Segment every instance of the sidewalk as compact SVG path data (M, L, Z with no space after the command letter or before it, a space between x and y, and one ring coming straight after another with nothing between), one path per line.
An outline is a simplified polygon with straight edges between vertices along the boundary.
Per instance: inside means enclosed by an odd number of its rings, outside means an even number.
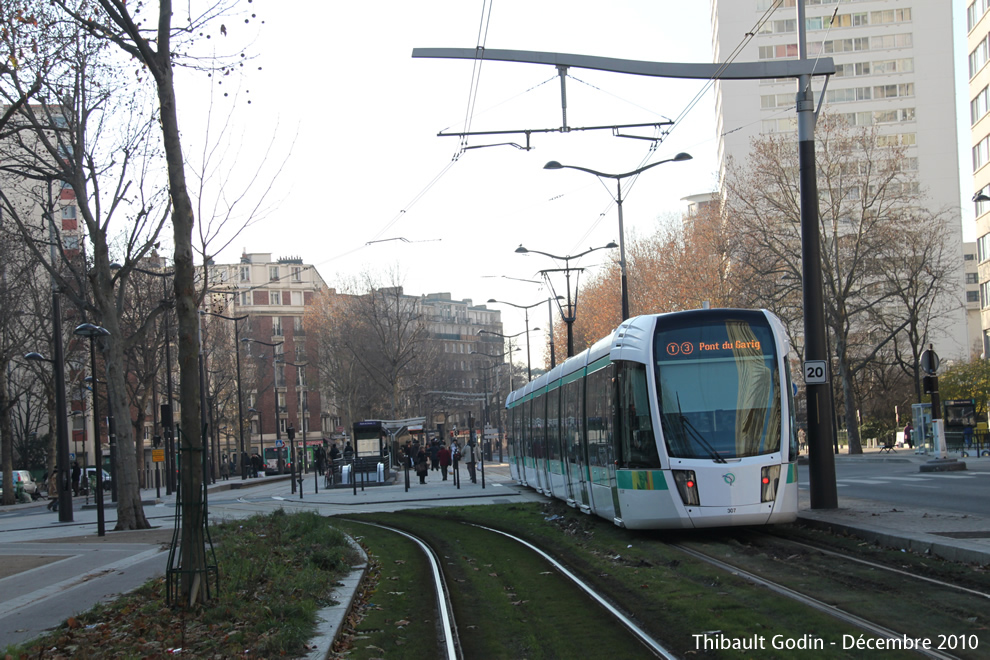
M74 523L58 523L57 514L47 511L45 502L17 505L16 512L0 507L0 647L28 640L62 623L68 617L163 574L173 531L174 496L156 498L155 488L144 492L146 514L155 529L115 533L116 509L106 508L106 537L96 537L96 508L83 508L84 498L75 498ZM438 472L431 472L423 486L412 473L407 491L402 471L391 485L370 485L326 490L321 479L318 493L314 493L314 475L303 476L303 498L291 494L287 475L245 480L234 478L208 486L209 500L230 510L239 498L285 506L316 507L327 514L378 507L396 510L428 502L469 499L477 503L545 500L543 496L514 484L507 464L486 465L484 489L480 472L477 484L471 484L462 468L460 490L451 481L442 481ZM925 510L839 496L839 507L832 510L811 510L807 489L801 491L799 518L804 522L850 533L889 546L964 562L990 564L990 516L977 516L929 509ZM923 464L931 459L904 449L891 454L868 450L862 456L836 455L836 463L851 461L889 461ZM326 616L321 646L329 644L346 610ZM972 470L990 472L990 458L965 458ZM351 579L336 599L349 604L358 582Z

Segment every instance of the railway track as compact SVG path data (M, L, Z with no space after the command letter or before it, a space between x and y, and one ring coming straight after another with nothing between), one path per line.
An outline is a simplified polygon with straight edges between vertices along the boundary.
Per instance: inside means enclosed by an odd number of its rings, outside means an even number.
M777 594L852 625L878 640L871 649L907 649L927 657L943 659L984 657L990 642L982 615L990 593L878 561L780 536L764 529L723 535L730 540L674 542L668 544L693 558L764 587ZM795 570L782 570L785 561L794 564ZM835 596L839 591L846 592L840 599ZM749 545L755 538L760 543Z
M533 589L547 593L557 593L562 589L581 591L585 598L570 597L551 611L542 607L528 608L526 616L535 633L556 629L557 637L569 637L579 632L566 629L567 620L579 621L594 620L598 630L608 630L613 638L605 638L601 651L606 652L611 647L615 657L654 657L672 660L679 657L648 633L629 616L598 593L594 586L544 551L516 535L480 525L473 525L473 535L482 534L481 544L489 549L491 556L458 557L449 552L448 544L437 540L451 535L450 526L464 528L464 524L452 522L425 534L387 524L350 520L356 523L403 536L416 545L423 560L429 564L430 588L422 587L432 595L430 607L438 613L437 626L441 656L452 660L467 657L516 657L517 651L510 651L510 645L499 651L479 648L478 638L495 636L512 637L497 631L479 631L486 624L483 618L479 624L474 608L465 606L465 601L474 599L469 581L458 576L478 572L477 565L489 566L488 561L503 554L507 543L517 546L516 553L523 552L531 556L525 564L546 569L538 571L538 584L523 588L511 579L512 596L517 604L524 604L539 599ZM614 640L618 628L626 639L616 647ZM367 636L367 632L358 625L358 636ZM566 610L566 619L558 618L562 607ZM553 581L567 583L566 587L549 584ZM550 613L548 620L540 620L540 616Z

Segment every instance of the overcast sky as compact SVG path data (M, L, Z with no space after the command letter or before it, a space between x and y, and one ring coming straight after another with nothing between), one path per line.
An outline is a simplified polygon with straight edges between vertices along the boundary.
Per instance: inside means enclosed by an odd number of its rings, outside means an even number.
M573 128L632 123L677 121L651 156L650 141L616 137L609 130L531 135L532 151L500 146L459 151L460 139L436 134L466 130L469 113L471 131L536 130L562 127L561 90L555 67L487 61L478 69L468 60L412 59L415 47L490 48L558 52L664 62L711 62L710 3L663 0L493 0L450 0L358 2L295 1L283 4L253 2L258 33L244 77L228 77L218 89L216 116L223 116L232 103L230 164L223 167L243 189L261 161L268 167L251 187L254 193L266 187L277 165L288 157L266 202L267 213L215 256L218 263L236 262L242 252L272 252L274 257L296 256L315 266L330 286L369 270L380 274L396 269L408 294L444 292L482 304L491 297L527 305L547 296L543 288L506 278L538 279L537 271L558 265L546 257L515 255L517 245L560 255L575 254L619 238L613 186L582 172L542 170L549 159L617 174L686 151L692 161L665 164L646 172L624 196L626 239L651 233L659 220L678 216L685 208L683 197L714 190L717 170L714 95L703 81L679 81L570 69L567 84L567 125ZM207 87L185 85L179 92L182 128L190 143L202 132ZM471 147L497 142L526 143L524 134L469 137ZM522 330L522 313L503 306L506 333ZM580 260L588 278L609 254L602 250ZM534 310L538 323L545 328L547 315ZM228 28L229 40L242 36L238 29ZM225 195L235 195L239 185L231 183ZM626 132L652 136L649 128Z

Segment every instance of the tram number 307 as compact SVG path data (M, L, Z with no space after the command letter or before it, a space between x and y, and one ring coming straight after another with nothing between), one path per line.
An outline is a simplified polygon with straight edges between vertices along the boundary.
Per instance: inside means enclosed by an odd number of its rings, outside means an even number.
M727 514L732 514L736 512L736 508L735 507L731 507L727 508Z

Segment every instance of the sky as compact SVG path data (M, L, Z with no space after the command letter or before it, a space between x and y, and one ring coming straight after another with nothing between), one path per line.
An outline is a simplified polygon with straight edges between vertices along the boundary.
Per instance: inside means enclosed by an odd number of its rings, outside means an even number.
M548 160L619 174L688 151L694 159L653 167L624 192L625 241L652 233L659 221L677 218L687 207L682 197L714 191L718 166L714 94L704 81L678 81L571 68L566 85L566 125L573 128L665 121L675 122L651 155L651 141L613 136L610 130L531 134L529 151L505 145L461 150L458 137L437 137L440 132L560 129L564 124L559 79L555 67L529 64L411 58L416 47L519 49L665 62L711 62L710 2L659 0L487 0L380 1L355 3L297 0L291 3L252 2L247 8L258 15L244 29L231 20L227 40L253 35L244 69L213 88L215 126L226 124L223 197L238 200L239 219L258 204L252 224L235 236L228 225L211 246L216 263L235 263L243 252L271 252L275 258L293 256L315 266L328 285L340 287L367 271L389 286L395 276L409 294L442 292L483 305L490 297L526 305L547 298L547 289L517 279L539 280L538 270L564 265L542 256L515 254L518 245L565 257L619 239L614 184L582 172L543 170ZM212 92L202 76L185 80L179 88L180 124L187 141L201 151L206 131L204 101ZM524 134L467 137L470 148L498 142L526 143ZM523 311L501 305L505 333L523 330ZM585 279L610 256L599 250L571 264L586 267ZM546 307L532 309L530 326L546 327ZM650 137L652 128L623 131ZM543 342L533 334L534 349Z

